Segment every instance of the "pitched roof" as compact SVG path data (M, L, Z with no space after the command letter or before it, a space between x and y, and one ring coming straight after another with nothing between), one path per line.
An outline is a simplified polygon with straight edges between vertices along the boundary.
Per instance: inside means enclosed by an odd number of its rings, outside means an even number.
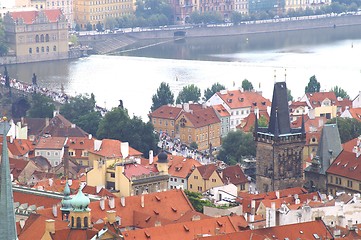
M222 170L223 182L226 183L229 181L231 183L235 185L237 185L248 182L248 180L243 171L240 165L232 165L234 166L229 166Z
M236 128L241 130L245 132L250 132L254 126L256 118L256 115L253 113L252 113L248 115L248 116L241 120L241 122ZM259 117L264 117L266 120L268 125L270 119L269 115L267 111L262 111L260 112L259 113Z
M152 171L144 166L139 164L125 164L124 167L124 175L129 179L131 179L133 177L140 176L144 174L150 174Z
M228 90L224 93L223 91L215 93L228 105L229 109L234 109L245 108L249 107L252 109L256 108L256 107L260 110L267 110L267 107L271 105L271 102L267 99L263 97L260 93L248 91L234 90Z
M93 150L95 149L89 150L89 152L106 157L112 158L121 157L122 157L121 148L121 141L113 139L105 139L101 140L101 145L99 150ZM133 148L129 146L129 156L138 156L142 155L142 153Z
M14 202L17 202L21 204L28 204L28 206L35 205L37 209L39 207L49 208L53 206L54 205L59 205L61 201L61 197L57 198L53 197L50 195L48 196L40 195L29 193L29 191L19 191L18 189L14 189L13 193L14 197Z
M329 174L332 174L359 181L361 181L361 166L360 162L361 157L359 156L357 157L356 153L351 152L343 150L333 162L330 166L326 172Z
M331 105L335 105L339 102L337 102L337 98L335 94L335 92L331 91L329 92L322 92L306 93L306 97L307 97L312 108L320 107L323 100L328 99L331 101Z
M69 147L69 149L78 150L89 150L94 148L94 138L84 137L69 137L66 143Z
M217 104L219 105L214 105L212 106L214 109L219 115L219 116L223 117L227 117L231 115L230 114L222 104Z
M64 137L53 137L49 136L51 137L41 137L36 145L35 149L37 150L44 149L62 149L64 146L66 142L66 138Z
M23 19L24 23L27 24L32 24L39 15L40 12L44 13L47 18L48 18L49 22L57 22L59 18L62 14L62 11L59 9L47 9L49 10L35 11L18 11L10 12L10 14L14 21L18 21L19 19Z
M41 133L41 131L45 128L49 121L49 119L47 118L22 118L20 119L14 119L14 122L20 122L22 126L24 126L26 125L28 129L28 136L32 135L37 136Z
M73 240L77 239L81 240L82 239L92 239L98 232L98 230L94 229L77 229L65 228L67 229L56 230L55 233L51 233L51 239L54 240L75 239Z
M201 220L170 224L163 226L135 230L129 231L124 231L123 234L125 240L130 239L142 239L146 240L149 239L166 240L170 239L175 240L185 240L187 239L192 240L196 237L205 234L209 235L210 234L214 235L219 234L224 234L238 231L246 224L243 216L225 216L227 217L211 218Z
M360 122L361 122L361 108L350 108L349 111L352 117L353 118Z
M194 159L190 158L186 158L182 156L178 156L168 155L168 161L169 159L168 166L169 166L168 171L169 175L174 176L172 177L186 178L191 174L195 167L201 166L201 163ZM153 160L157 163L157 157Z
M68 120L62 115L58 114L52 118L49 122L49 126L48 124L42 131L42 134L47 134L56 137L88 137L89 134L87 133L79 127L72 123Z
M217 166L214 164L209 164L205 165L202 165L198 167L197 168L203 179L208 180L211 175L217 170Z
M190 121L194 128L198 128L210 125L210 124L214 124L219 123L221 122L217 115L212 107L205 107L207 108L202 108L202 109L191 112L183 112L184 116Z
M183 110L182 108L178 107L171 106L167 105L163 105L149 114L150 117L153 118L160 118L165 119L176 120L179 115Z

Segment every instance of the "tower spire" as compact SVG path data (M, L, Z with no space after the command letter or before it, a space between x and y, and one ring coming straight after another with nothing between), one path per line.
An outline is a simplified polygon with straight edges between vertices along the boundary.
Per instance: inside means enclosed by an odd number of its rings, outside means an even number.
M16 224L15 219L13 193L12 186L12 182L10 174L10 168L8 152L7 141L6 136L10 128L10 125L5 117L4 117L0 123L0 132L3 136L2 153L1 159L0 174L0 182L1 180L0 190L0 235L2 239L17 240Z

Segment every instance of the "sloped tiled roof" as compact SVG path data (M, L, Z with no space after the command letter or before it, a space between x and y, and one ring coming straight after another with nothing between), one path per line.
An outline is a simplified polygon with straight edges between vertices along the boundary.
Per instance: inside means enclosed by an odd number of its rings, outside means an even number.
M165 119L176 120L179 115L183 110L182 108L172 106L164 105L155 110L151 113L148 115L152 118L158 118Z
M39 150L42 149L62 149L64 146L66 142L66 138L64 137L41 137L36 145L35 149Z
M212 106L217 113L222 117L229 117L230 115L230 114L222 104L217 104L219 105L214 105Z
M263 97L260 93L247 91L241 92L243 91L237 90L229 90L231 91L227 91L227 93L223 94L221 92L217 92L217 95L228 105L230 109L236 109L250 107L253 109L256 107L260 110L267 110L267 106L271 106L271 101Z
M331 101L331 105L336 105L338 104L335 92L331 91L329 92L322 92L306 93L306 97L307 97L310 103L312 108L320 107L323 100L328 99Z
M204 180L208 180L211 175L217 170L217 166L214 164L208 164L206 165L202 165L198 167L197 168L201 175Z
M249 132L253 129L251 128L254 127L256 116L254 113L252 113L248 115L248 116L241 120L241 122L236 128L241 130L245 132ZM264 117L266 120L268 125L270 117L267 111L263 111L259 112L259 117Z
M210 125L211 124L221 123L220 122L220 120L212 107L206 107L208 108L203 108L199 110L191 112L183 112L184 116L190 121L194 128L198 128Z
M349 111L352 117L358 121L361 122L361 108L350 108Z
M249 182L242 170L242 168L238 165L232 165L234 166L229 166L222 170L223 181L224 183L228 183L228 181L233 184L236 185Z
M193 171L195 167L201 166L201 165L197 160L190 158L186 158L182 156L177 156L169 155L168 153L168 167L169 165L168 171L169 175L176 177L183 178L187 178L189 174ZM157 155L154 159L155 164L156 163L158 159Z
M23 19L24 23L27 24L32 24L39 15L39 12L41 11L37 11L33 10L35 11L18 11L10 12L10 14L14 21L16 21L19 19ZM42 10L41 12L43 12L46 16L48 18L49 22L57 22L62 13L60 9L50 9L46 10Z
M85 239L92 239L98 232L98 230L94 229L77 229L65 228L67 229L63 229L55 231L55 233L52 233L51 236L52 240L56 240L73 239L80 239L78 240Z
M359 181L361 181L361 156L357 157L355 153L343 150L333 162L330 166L326 172L329 174L332 174Z
M140 176L144 174L150 174L151 172L151 170L142 165L138 164L127 164L125 165L124 166L124 175L129 179L131 179L133 177Z
M50 208L54 205L57 205L61 203L61 198L55 198L50 196L46 196L28 193L29 192L19 191L15 189L13 192L14 200L14 202L18 202L21 204L27 203L29 205L27 206L35 205L36 207L37 208L42 206L45 208Z
M100 149L97 151L93 149L89 151L97 155L98 155L111 158L122 157L121 148L121 141L112 139L103 139L101 145ZM129 146L129 156L140 156L143 154L142 153L133 148Z
M79 127L72 123L68 120L62 115L61 114L57 114L56 116L52 118L49 122L49 125L45 127L42 131L42 134L46 134L50 135L54 137L88 137L89 134L87 133Z

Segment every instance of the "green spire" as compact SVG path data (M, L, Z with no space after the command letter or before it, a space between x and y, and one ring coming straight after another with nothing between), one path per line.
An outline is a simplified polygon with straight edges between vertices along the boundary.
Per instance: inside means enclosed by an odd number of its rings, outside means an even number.
M17 239L16 224L15 219L13 194L11 177L10 174L10 168L7 143L6 137L7 133L10 129L10 125L4 117L0 123L0 132L3 136L2 153L1 159L0 174L0 183L1 181L0 190L0 238L3 239L13 240Z
M71 194L70 190L67 179L66 181L66 184L64 188L64 191L63 192L64 196L61 202L61 211L70 211L71 209L71 200L72 198L70 196L70 192Z

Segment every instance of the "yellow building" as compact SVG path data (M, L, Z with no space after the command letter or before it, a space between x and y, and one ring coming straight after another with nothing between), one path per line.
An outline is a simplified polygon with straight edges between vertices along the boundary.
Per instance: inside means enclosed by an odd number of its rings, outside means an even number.
M86 29L87 24L91 24L92 27L95 31L96 27L96 24L99 23L106 27L107 19L113 19L117 18L134 13L135 9L135 0L112 0L104 1L82 0L74 0L74 20L76 24L78 24L81 29Z
M214 109L212 107L202 108L195 110L185 111L180 114L176 121L176 128L177 132L176 136L180 136L179 137L182 143L189 145L193 142L197 143L199 150L205 150L211 147L217 147L221 145L221 122L219 118L216 114Z
M6 39L10 49L10 52L14 51L17 59L17 63L33 62L50 60L67 59L69 50L68 41L68 30L67 21L61 10L57 9L52 10L24 11L8 12L4 18L4 24Z
M214 164L209 164L207 165L203 165L195 168L188 178L188 190L194 192L204 192L214 187L216 187L224 185L221 175L219 174L217 170L217 166Z
M176 137L175 136L176 129L175 124L176 120L179 116L179 115L183 110L182 108L173 106L163 105L149 114L150 119L153 125L155 130L159 133L163 132L170 136L172 138Z
M326 119L331 119L337 116L338 105L339 105L338 101L334 92L330 91L332 92L323 92L307 93L301 98L300 102L306 102L307 105L309 109L309 114L310 118L319 117L326 117Z

